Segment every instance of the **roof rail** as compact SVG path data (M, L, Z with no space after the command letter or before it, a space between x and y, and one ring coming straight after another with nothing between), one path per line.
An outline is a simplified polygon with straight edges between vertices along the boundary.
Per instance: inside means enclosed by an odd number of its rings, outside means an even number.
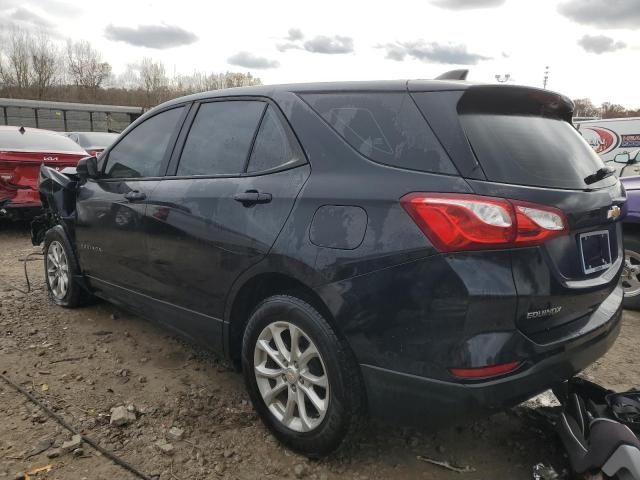
M436 77L435 80L458 80L465 81L470 70L466 69L460 69L448 71Z

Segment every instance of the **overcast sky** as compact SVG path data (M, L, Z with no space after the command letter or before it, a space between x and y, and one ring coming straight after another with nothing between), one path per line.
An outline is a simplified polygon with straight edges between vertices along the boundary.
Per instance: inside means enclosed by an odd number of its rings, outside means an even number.
M471 0L371 1L325 0L321 2L249 0L224 2L187 0L156 1L120 0L0 0L0 29L7 31L11 24L49 32L59 38L86 39L99 49L117 74L146 55L164 61L168 74L201 71L250 71L267 83L368 79L431 78L447 70L464 67L470 69L469 80L495 83L495 75L509 73L516 83L542 87L545 65L550 67L549 87L575 98L590 97L597 103L608 101L636 108L640 106L640 0Z

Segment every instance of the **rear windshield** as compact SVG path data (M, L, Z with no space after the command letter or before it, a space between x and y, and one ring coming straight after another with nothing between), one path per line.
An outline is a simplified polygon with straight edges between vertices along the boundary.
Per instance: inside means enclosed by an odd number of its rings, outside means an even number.
M583 179L605 166L600 158L569 122L545 117L489 114L461 114L460 119L468 139L488 179L498 182L567 189L601 188L616 183L616 178L610 177L588 186Z
M16 126L15 130L11 129L0 129L0 151L36 152L55 153L86 154L86 152L77 144L69 138L53 132L26 129L25 133L21 134Z
M376 162L407 169L446 174L457 174L456 169L408 94L404 93L383 92L357 93L326 93L301 95L303 99L348 143L362 155Z
M113 133L99 132L93 133L78 133L79 144L85 148L92 147L106 147L112 144L119 135Z

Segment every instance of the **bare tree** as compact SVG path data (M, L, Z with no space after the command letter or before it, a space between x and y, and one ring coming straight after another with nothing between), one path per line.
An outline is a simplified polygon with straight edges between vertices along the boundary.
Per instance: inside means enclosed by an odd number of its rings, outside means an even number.
M29 56L29 37L27 33L14 27L9 36L8 40L3 39L2 45L3 53L3 57L0 63L0 74L2 77L2 81L6 86L13 87L20 91L28 88L30 84L31 72L31 68Z
M589 98L583 98L579 99L574 99L573 101L575 106L574 109L574 116L581 117L595 117L600 115L600 109L593 104Z
M111 74L111 65L107 62L103 62L101 54L91 46L90 42L84 41L74 42L68 41L67 46L67 62L68 72L75 85L90 90L94 97L98 89Z
M59 51L57 47L46 34L40 33L39 35L29 38L28 45L31 67L30 71L31 77L31 85L35 90L38 98L43 99L49 89L60 80L62 63Z
M169 82L166 73L165 65L161 62L157 62L148 57L142 59L140 66L140 79L143 87L147 95L147 101L149 106L160 102L167 94Z
M617 104L613 104L609 102L604 102L601 107L601 114L602 118L618 118L626 116L626 109L621 105Z

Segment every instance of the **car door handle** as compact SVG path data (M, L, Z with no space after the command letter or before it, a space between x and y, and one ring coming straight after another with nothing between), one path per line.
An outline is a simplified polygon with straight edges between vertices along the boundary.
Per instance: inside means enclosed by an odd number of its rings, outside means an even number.
M262 193L255 190L250 190L245 192L236 194L233 196L234 200L239 202L246 206L257 204L262 204L271 202L273 196L269 193Z
M133 202L136 201L141 201L146 199L146 194L137 190L132 190L124 195L124 198L128 200Z

